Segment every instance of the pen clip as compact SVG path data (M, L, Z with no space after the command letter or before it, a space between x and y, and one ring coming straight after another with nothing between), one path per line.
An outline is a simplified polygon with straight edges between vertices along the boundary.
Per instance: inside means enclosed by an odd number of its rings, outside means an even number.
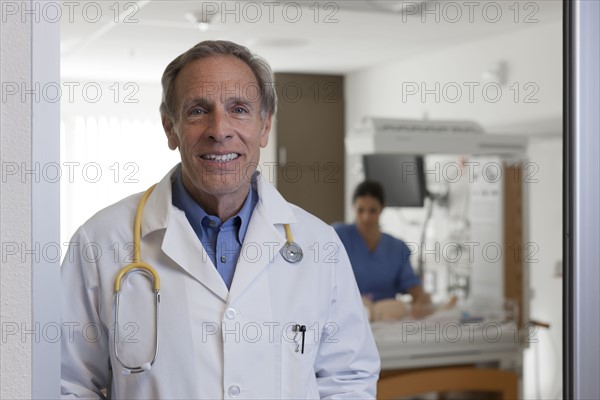
M299 324L295 324L292 328L292 330L294 333L293 341L296 343L295 353L299 352L300 346L300 345L297 340L298 334L298 333L300 330L300 326Z
M306 326L304 325L295 324L292 329L295 334L293 339L296 344L296 347L295 352L301 352L301 354L304 354L304 346L305 340ZM297 341L298 333L299 331L301 334L301 344Z
M302 335L301 352L301 354L304 354L305 335L306 331L306 327L305 325L301 325L300 328L299 328Z

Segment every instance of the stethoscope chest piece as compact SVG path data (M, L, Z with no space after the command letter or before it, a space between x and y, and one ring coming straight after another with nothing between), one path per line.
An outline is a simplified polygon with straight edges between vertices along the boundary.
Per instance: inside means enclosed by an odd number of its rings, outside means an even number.
M299 245L293 241L289 241L284 244L285 245L281 248L280 253L285 260L291 263L297 263L303 259L303 252Z

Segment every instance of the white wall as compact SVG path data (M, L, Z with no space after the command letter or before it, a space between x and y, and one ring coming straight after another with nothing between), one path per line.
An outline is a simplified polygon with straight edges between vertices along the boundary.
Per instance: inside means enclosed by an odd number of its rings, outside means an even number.
M23 399L31 398L32 342L21 338L21 326L31 328L32 313L31 292L32 267L31 256L22 261L20 251L11 257L6 254L13 252L7 247L13 244L23 245L30 249L32 232L31 217L31 182L25 182L20 175L8 177L3 173L0 194L0 226L2 246L2 266L0 270L0 318L3 336L0 345L1 362L0 367L1 384L0 389L0 398ZM10 162L31 164L31 97L22 102L20 96L15 96L11 101L1 101L0 127L1 131L0 148L1 159L4 166ZM0 25L0 38L1 48L0 67L2 84L25 82L31 88L31 27L14 19L10 19ZM8 336L7 330L19 329L17 334Z
M530 28L445 49L441 51L352 73L346 76L345 84L346 102L346 125L348 129L355 128L363 117L372 116L402 118L459 119L474 120L493 133L503 133L502 127L506 127L506 132L525 134L532 133L555 136L562 131L562 22L557 20L536 24ZM530 281L535 294L530 306L530 317L551 323L550 331L538 331L539 348L532 347L526 351L524 392L525 398L555 398L561 392L561 346L562 342L561 279L554 277L555 264L561 260L561 154L562 148L560 138L548 141L534 141L530 147L529 160L539 165L539 183L529 185L529 241L539 244L538 262L531 265ZM480 90L488 82L481 74L501 61L506 62L508 67L507 85L502 86L502 95L497 102L492 102L495 94L491 86L487 96ZM356 166L359 161L356 157L346 157L346 217L349 222L352 218L350 202L351 192L360 179ZM428 90L434 90L439 81L439 100L432 94L421 97L421 84ZM535 368L539 368L541 392L536 391ZM525 96L537 88L538 92L529 99L537 102L525 102ZM478 83L470 99L468 82ZM539 351L540 357L539 365L534 363L533 351ZM419 95L411 95L406 91L416 86L419 90ZM463 89L461 98L456 96L456 86ZM516 86L520 89L519 98L514 98ZM383 225L397 224L396 221L383 221Z
M363 116L382 116L412 118L422 118L426 113L430 119L474 119L486 126L521 122L554 117L562 112L562 25L559 20L495 37L448 48L442 51L413 58L407 61L389 63L382 66L352 73L346 76L346 121L348 129L355 127ZM481 89L488 81L482 78L482 73L500 61L506 61L508 68L508 84L502 88L502 96L498 102L492 103L494 92L490 87L487 102ZM446 96L442 95L437 103L433 95L427 95L424 103L419 95L411 95L405 89L403 101L403 86L409 90L411 83L425 83L426 90L433 89L438 81L441 89L448 83ZM539 103L525 103L524 95L534 90L522 88L529 81L539 86L539 91L534 97ZM469 98L469 91L464 82L475 82L482 85L474 88L473 102ZM508 87L517 82L521 90L519 102L514 101L514 91ZM453 103L456 91L451 90L454 82L463 88L462 96Z

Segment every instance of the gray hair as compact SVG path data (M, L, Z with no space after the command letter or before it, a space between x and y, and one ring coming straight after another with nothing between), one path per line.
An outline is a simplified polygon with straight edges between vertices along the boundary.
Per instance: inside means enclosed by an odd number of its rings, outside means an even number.
M160 106L160 111L161 115L166 116L173 120L175 115L174 83L177 76L183 67L193 61L212 56L224 56L229 55L237 57L245 63L253 72L258 82L261 104L261 117L263 120L268 112L273 117L276 110L277 97L273 83L273 78L272 71L268 63L261 57L252 53L249 49L244 46L228 41L202 41L173 60L166 68L161 79L162 87L162 100Z

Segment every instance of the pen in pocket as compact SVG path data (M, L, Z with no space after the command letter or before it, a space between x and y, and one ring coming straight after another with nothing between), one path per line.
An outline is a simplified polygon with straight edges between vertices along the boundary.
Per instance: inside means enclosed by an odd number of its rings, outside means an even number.
M293 330L295 332L294 339L296 342L296 338L299 331L301 334L301 345L299 345L297 341L296 343L296 348L295 352L297 352L301 351L301 354L305 353L304 352L305 335L306 331L306 327L307 326L303 325L295 324Z

